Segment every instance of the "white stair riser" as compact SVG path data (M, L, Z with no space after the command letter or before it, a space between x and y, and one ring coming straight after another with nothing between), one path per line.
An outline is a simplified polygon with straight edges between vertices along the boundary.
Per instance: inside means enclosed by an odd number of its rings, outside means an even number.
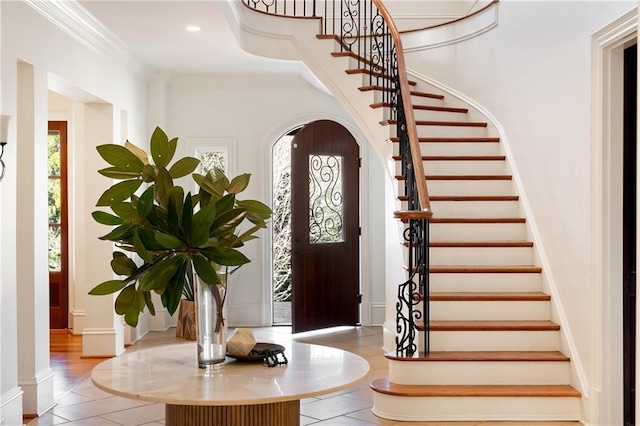
M430 196L496 196L515 195L513 183L511 180L427 180L427 184Z
M510 266L514 266L531 265L533 261L533 251L532 247L432 247L430 250L430 264L442 266L462 266L466 265L485 266L497 265Z
M418 124L417 129L419 137L425 137L434 138L438 137L455 138L470 137L477 138L488 137L489 133L487 127L463 126L419 125ZM396 126L389 126L390 137L396 136Z
M464 155L468 156L489 155L503 155L502 148L500 143L494 142L424 142L420 144L422 155L437 156L457 156ZM394 143L393 155L398 155L399 151L399 143Z
M466 161L459 161L440 160L436 161L423 161L423 167L426 175L506 175L510 174L505 161L474 161L470 160ZM402 162L396 159L395 166L396 174L402 174Z
M501 291L510 292L535 292L541 290L541 274L537 273L432 273L430 276L430 288L432 292L497 292Z
M442 111L432 110L418 109L414 109L414 119L417 121L468 121L468 113L462 112ZM417 102L422 105L431 105L431 103L420 100ZM414 105L417 103L414 99Z
M559 351L559 332L551 330L537 331L430 331L430 350L437 351ZM422 349L422 341L423 333L419 331L418 336L420 341L418 347Z
M389 360L389 380L395 384L418 385L565 385L570 383L569 361L436 361L426 362L397 361Z
M480 161L427 161L423 162L424 170L427 175L499 175L510 174L506 166L506 161L487 161L484 160Z
M433 320L469 320L473 321L492 320L548 320L550 313L549 301L432 301L430 304L430 318Z
M443 111L432 110L422 109L414 109L414 119L417 121L468 121L468 113L463 112ZM417 102L422 105L431 105L431 103L421 100ZM414 105L417 103L414 99Z
M400 397L375 392L373 413L377 416L384 418L402 421L481 421L485 420L506 421L576 421L581 418L581 399L577 397L443 397Z
M413 105L421 105L442 107L444 104L443 99L431 98L433 97L417 96L413 95L411 99ZM389 96L384 94L380 89L375 91L375 102L389 102ZM411 91L419 91L419 89L411 88ZM465 114L457 113L463 117L465 116Z
M430 241L498 241L521 240L525 240L526 229L524 223L489 223L477 224L471 223L461 224L443 223L439 224L435 223L430 223Z
M431 201L431 205L432 211L440 217L457 218L495 218L522 217L520 206L518 201Z

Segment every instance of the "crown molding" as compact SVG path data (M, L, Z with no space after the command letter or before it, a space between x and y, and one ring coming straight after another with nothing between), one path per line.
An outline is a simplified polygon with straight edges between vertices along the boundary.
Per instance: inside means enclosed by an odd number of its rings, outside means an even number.
M94 52L119 65L125 65L141 72L147 72L146 66L135 57L126 44L122 41L93 15L79 3L75 0L23 0L26 4L73 38Z

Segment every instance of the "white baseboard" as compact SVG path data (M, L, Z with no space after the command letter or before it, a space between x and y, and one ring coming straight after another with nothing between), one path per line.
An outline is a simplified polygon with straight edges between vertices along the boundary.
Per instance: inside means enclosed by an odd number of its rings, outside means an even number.
M20 386L23 392L22 402L24 415L41 415L51 409L55 405L54 392L54 372L50 368L38 373L34 379L23 379L18 381L18 385Z
M82 334L83 338L83 356L98 357L102 357L117 356L124 352L124 331L122 326L118 330L111 328L85 328Z
M0 396L0 425L5 426L15 426L22 425L23 417L22 405L24 391L20 387L16 387L11 390L1 395Z
M370 326L384 326L386 318L386 305L383 303L370 303Z
M156 309L155 315L149 315L148 330L151 331L166 331L171 327L176 325L173 319L166 309ZM177 310L175 315L177 318Z
M86 311L82 310L75 310L75 309L70 312L71 325L70 328L73 335L81 335L84 331Z

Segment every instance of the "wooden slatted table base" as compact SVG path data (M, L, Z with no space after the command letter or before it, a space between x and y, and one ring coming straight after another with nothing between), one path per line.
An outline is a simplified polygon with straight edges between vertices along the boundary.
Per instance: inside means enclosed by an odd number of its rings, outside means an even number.
M228 426L300 426L300 400L294 400L274 403L247 405L219 406L198 406L166 404L166 416L165 420L167 426L201 426L205 425Z

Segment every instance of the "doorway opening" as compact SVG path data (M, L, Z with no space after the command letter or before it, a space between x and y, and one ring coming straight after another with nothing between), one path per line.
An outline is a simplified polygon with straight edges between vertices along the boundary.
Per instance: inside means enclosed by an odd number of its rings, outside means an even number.
M68 303L69 298L68 281L68 235L67 180L67 121L48 121L48 139L47 143L48 155L48 251L50 314L50 329L68 329Z
M272 325L292 325L292 280L291 257L291 141L300 128L295 128L280 138L273 146L272 155L273 184L272 246L273 318Z

